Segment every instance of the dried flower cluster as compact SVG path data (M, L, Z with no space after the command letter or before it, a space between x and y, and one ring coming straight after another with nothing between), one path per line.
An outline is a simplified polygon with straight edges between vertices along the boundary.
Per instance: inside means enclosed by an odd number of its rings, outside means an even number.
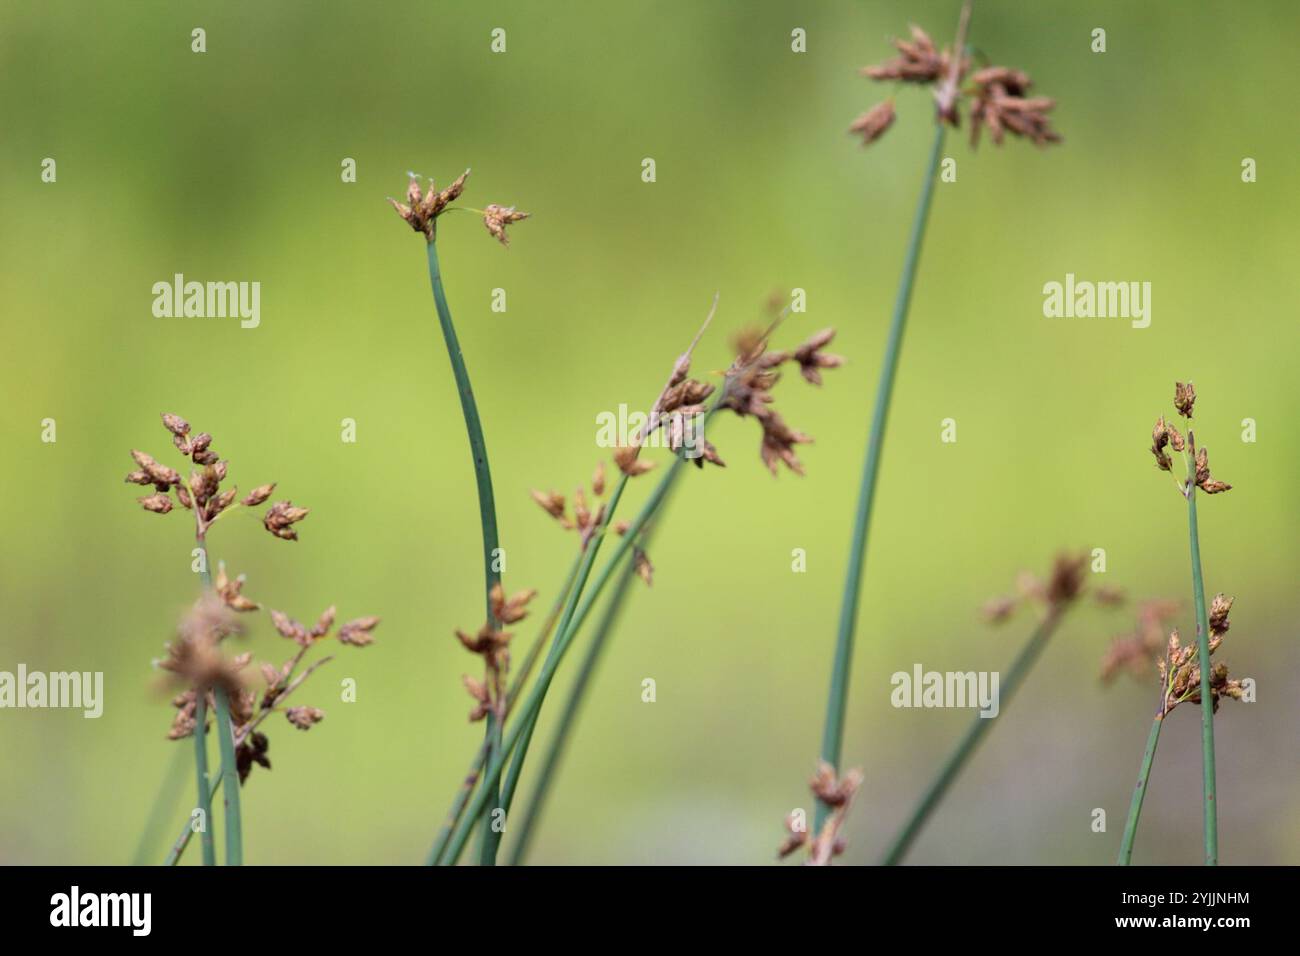
M176 640L166 645L164 659L157 664L182 687L171 702L177 711L168 738L176 740L191 736L195 732L198 694L208 695L208 713L216 712L210 694L219 686L229 699L241 783L255 763L269 769L269 739L255 729L273 712L282 711L293 726L306 730L325 717L319 708L299 706L284 708L280 705L319 667L333 658L321 657L295 676L310 647L327 638L334 625L335 609L331 605L310 629L279 611L269 612L276 631L299 646L295 654L281 666L261 662L259 669L265 686L260 698L244 675L254 656L248 652L227 658L219 648L224 638L245 633L235 613L258 611L261 606L242 595L243 575L230 579L221 563L211 591L205 593L181 623ZM365 617L346 623L336 632L339 642L360 647L370 643L379 618Z
M208 715L216 712L214 691L221 690L229 702L239 778L244 781L254 764L270 768L268 738L256 728L273 712L282 712L293 726L306 730L324 718L323 710L307 706L282 707L283 703L317 668L332 659L324 656L298 672L309 649L329 636L334 627L335 609L331 605L310 629L279 611L269 612L277 632L298 644L298 651L281 666L263 663L259 667L265 687L259 695L245 674L254 657L250 651L227 657L221 649L225 638L246 633L240 616L261 610L261 605L244 594L245 576L229 577L224 563L218 561L216 574L179 626L176 639L168 643L157 666L168 673L174 694L171 702L176 711L168 737L176 741L195 734L199 699L205 700ZM261 485L236 502L237 489L221 490L228 464L214 453L210 433L193 434L189 423L178 415L162 414L163 424L173 437L173 444L194 466L188 479L142 451L131 451L139 470L127 475L127 482L153 485L155 494L140 500L146 510L164 514L172 510L171 491L181 505L194 513L196 538L206 548L206 534L215 521L241 506L256 507L268 501L275 484ZM262 523L275 537L297 540L293 526L309 513L283 500L269 508ZM336 631L339 642L362 647L372 642L378 617L363 617L344 624Z
M1201 664L1196 644L1185 647L1181 645L1178 633L1175 629L1169 636L1165 657L1156 663L1163 692L1163 711L1166 715L1182 702L1201 703ZM1210 688L1213 710L1217 712L1221 697L1242 700L1245 690L1239 680L1229 678L1229 668L1225 662L1212 662L1210 673ZM1210 638L1208 645L1211 656L1217 650L1229 628L1228 616L1234 599L1220 593L1213 599L1208 615Z
M797 444L812 443L812 438L790 427L773 406L772 390L781 378L781 365L791 362L797 365L804 380L818 386L822 383L821 370L841 367L844 358L823 351L834 337L834 330L829 328L816 333L793 351L774 351L767 348L770 332L748 331L738 337L735 344L736 358L727 373L721 405L742 417L752 417L759 423L762 434L759 456L774 476L778 473L778 465L783 462L794 473L802 475L804 470L793 450Z
M816 773L810 781L810 788L814 796L832 809L816 836L807 830L806 815L800 810L786 816L785 825L788 835L778 850L778 857L784 858L805 847L809 855L804 865L830 865L834 857L842 854L847 844L840 833L856 793L864 778L859 770L850 770L841 778L837 778L833 767L824 762L820 762Z
M615 463L623 474L631 477L643 474L653 468L653 462L640 459L640 452L647 438L662 428L668 445L674 451L685 449L691 454L696 465L701 468L706 460L718 466L726 466L714 447L702 434L706 413L704 402L715 390L714 386L689 377L691 358L694 348L712 317L712 313L686 352L678 357L667 382L651 407L645 424L626 446L618 448L613 455Z
M1181 492L1186 498L1191 494L1193 485L1208 494L1215 494L1231 490L1231 485L1212 477L1208 463L1208 452L1205 447L1197 448L1192 423L1196 393L1192 383L1176 382L1174 405L1178 414L1187 421L1187 434L1186 439L1171 422L1166 422L1163 415L1158 418L1153 430L1151 451L1160 470L1172 472L1172 460L1165 448L1184 454L1187 470L1186 479L1178 484Z
M997 66L983 68L969 75L972 86L962 91L959 85L967 78L971 65L968 57L955 55L954 48L964 47L968 13L964 10L956 42L940 51L926 32L916 25L911 26L912 39L894 39L898 56L882 64L863 68L861 74L875 81L891 81L933 86L938 119L954 127L960 126L960 96L965 95L968 101L972 146L978 145L981 128L987 127L994 142L1000 146L1006 133L1025 138L1039 146L1061 142L1061 136L1051 128L1047 115L1056 105L1051 98L1026 96L1032 82L1023 71ZM881 137L895 121L894 103L890 98L864 113L850 126L850 132L862 137L863 145L869 145Z
M164 425L171 434L175 447L195 465L187 479L174 469L159 462L147 453L137 450L130 451L138 469L125 476L128 483L154 486L155 493L137 500L145 510L164 515L174 509L169 492L174 490L177 501L194 515L196 535L201 542L209 528L219 517L240 507L256 507L268 500L275 487L274 483L258 486L237 502L237 487L221 490L221 484L227 477L228 463L211 450L212 436L205 432L192 436L190 423L178 416L164 413L162 417ZM307 516L309 509L297 508L287 501L275 503L263 519L264 526L275 536L288 540L298 540L292 525Z
M476 704L469 716L470 721L479 721L491 713L503 722L508 704L505 683L510 657L508 647L513 634L504 630L504 626L516 623L527 616L527 605L538 593L534 590L521 591L507 598L499 581L491 591L492 616L475 634L471 635L459 629L455 631L456 637L467 650L482 657L484 661L485 675L483 681L468 675L463 676L464 685Z
M462 193L470 170L468 169L444 189L438 190L431 178L426 191L422 194L418 175L411 172L405 203L389 197L388 200L398 213L414 230L423 233L427 241L432 242L435 237L435 221ZM528 218L529 214L518 210L513 206L507 207L494 203L486 206L482 212L484 225L488 232L504 245L508 245L509 239L506 230L509 225Z
M986 603L983 610L985 618L992 623L999 623L1010 618L1019 607L1030 604L1039 605L1048 613L1059 613L1076 600L1085 591L1086 556L1063 554L1056 557L1050 577L1045 581L1025 570L1017 577L1015 595L995 597ZM1116 603L1123 598L1112 590L1105 590L1097 595L1099 602L1108 605Z

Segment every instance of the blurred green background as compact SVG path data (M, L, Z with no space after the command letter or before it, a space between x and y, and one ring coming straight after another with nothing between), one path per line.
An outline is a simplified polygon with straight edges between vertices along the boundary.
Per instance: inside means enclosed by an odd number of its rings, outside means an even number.
M533 486L571 492L596 464L595 415L647 405L719 290L719 322L700 350L697 371L726 365L728 331L758 319L772 289L805 288L809 308L785 327L788 342L830 324L847 363L819 391L791 378L776 393L786 419L817 438L802 454L808 477L764 472L754 423L723 417L709 433L729 467L688 473L654 545L655 586L637 590L600 673L531 859L559 863L769 862L790 808L809 806L851 516L885 331L932 125L926 92L899 90L896 128L865 152L844 131L856 115L888 93L855 75L914 20L947 43L958 3L927 3L136 3L109 6L53 2L0 7L0 296L4 317L0 539L1 669L103 670L108 704L97 722L65 710L0 712L0 861L129 862L175 748L150 666L195 590L188 515L146 515L122 480L135 446L178 464L157 415L175 411L210 433L241 489L266 481L312 512L296 545L271 539L252 519L221 522L210 543L258 600L306 620L334 601L342 618L382 614L374 647L343 652L302 694L329 715L310 735L271 722L273 772L256 772L245 789L246 860L255 863L420 863L479 739L459 677L477 666L451 634L482 622L477 512L463 424L432 307L421 242L385 206L411 169L443 182L473 166L463 204L516 203L533 214L502 250L470 214L444 218L438 248L487 432L511 587L536 586L548 607L575 547L527 497ZM971 713L892 709L889 676L898 669L1006 669L1030 623L985 627L978 607L1064 547L1107 549L1106 585L1190 601L1184 506L1145 450L1154 418L1170 411L1175 377L1197 382L1200 435L1233 491L1200 507L1207 587L1238 596L1224 658L1258 683L1258 703L1223 707L1217 726L1223 862L1300 863L1296 614L1297 325L1297 127L1285 111L1296 91L1294 3L976 3L971 43L994 61L1024 68L1058 104L1061 148L967 146L964 132L948 138L959 180L938 186L895 395L868 561L845 754L867 777L847 830L850 861L874 861ZM1112 862L1155 698L1151 684L1097 682L1098 657L1132 614L1090 608L1073 613L915 848L914 863ZM1200 827L1198 712L1185 707L1164 732L1136 853L1141 862L1196 862ZM262 282L261 327L243 331L233 319L154 319L151 284L186 278ZM1153 283L1153 323L1042 317L1042 285L1065 277ZM260 656L288 656L263 614L246 642ZM163 826L169 841L191 800L189 771ZM546 741L572 666L549 701L539 740ZM358 680L357 703L337 700L342 677ZM493 27L507 30L507 53L488 50ZM1240 181L1242 158L1258 161L1258 183ZM791 549L807 549L807 573L791 573ZM192 28L207 30L207 53L190 52ZM57 420L57 443L40 442L42 418ZM1107 29L1107 53L1090 52L1093 28ZM57 183L40 182L43 158L57 159ZM952 417L959 441L940 443L940 420ZM807 30L807 53L790 52L793 28ZM356 159L358 182L340 182L343 158ZM1245 417L1258 421L1257 443L1239 440ZM642 158L656 159L657 183L641 182ZM496 287L508 290L508 312L489 310ZM346 417L358 421L356 444L339 441ZM1095 807L1109 813L1107 833L1089 829ZM640 702L645 677L657 680L657 703Z

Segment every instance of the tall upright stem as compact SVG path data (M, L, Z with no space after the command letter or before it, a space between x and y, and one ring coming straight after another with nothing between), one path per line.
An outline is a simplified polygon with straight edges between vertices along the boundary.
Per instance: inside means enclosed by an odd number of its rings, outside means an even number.
M522 822L517 829L517 837L509 859L511 865L520 865L526 856L537 821L541 814L567 743L604 648L619 619L626 597L636 576L636 562L628 559L593 634L577 676L571 688L563 711L541 764L536 782ZM663 479L670 483L678 471L673 469ZM647 528L641 546L648 544L650 532Z
M485 440L468 372L455 329L443 286L435 240L431 239L427 244L428 267L436 309L456 383L471 450L477 486L482 536L486 618L492 628L497 626L492 607L491 592L500 579L500 549L493 490ZM495 830L490 812L485 814L482 838L481 863L491 865L494 861L501 834ZM500 753L502 727L494 714L488 714L486 732L489 760Z
M883 863L890 866L900 863L914 840L957 776L997 718L976 715L966 733L947 759L887 853ZM1016 657L1000 684L999 701L999 713L1010 701L1015 691L1022 682L1058 625L1064 610L1063 606L1055 606L1050 609Z
M849 557L843 593L821 753L824 761L837 769L840 761L855 629L869 527L888 413L908 311L945 136L945 126L938 121L906 252L878 385L850 543ZM819 830L831 808L819 799L815 826Z
M198 801L197 807L201 811L203 828L201 832L201 842L203 865L212 866L216 864L214 834L214 821L212 816L211 793L208 778L205 723L207 719L206 694L200 690L196 693L195 728L193 735L195 746L196 789Z
M490 755L491 739L487 738L480 747L461 783L447 816L438 832L427 859L427 864L432 866L439 863L454 829L458 824ZM506 711L508 716L515 704L543 646L549 638L567 601L567 597L578 571L583 554L580 549L571 565L555 603L542 629L513 679L508 695Z
M1197 489L1194 477L1189 475L1187 494L1192 582L1197 626L1198 658L1200 667L1203 767L1203 805L1205 864L1209 866L1218 865L1216 778L1213 718L1213 701L1211 689L1211 660L1209 646L1209 632L1199 543L1196 504Z
M214 829L215 825L212 813L212 789L208 781L206 727L207 717L206 692L201 686L196 691L195 729L193 735L195 739L195 755L198 807L202 813L204 829L201 834L202 857L204 866L216 865ZM205 590L210 590L213 585L204 532L196 532L195 542L201 551L200 572L201 583Z
M226 852L225 865L230 866L242 866L242 827L240 801L240 782L237 770L229 700L225 689L219 686L214 688L214 697L216 705L216 729L222 760L222 774L224 778L224 791L226 842Z
M1123 835L1117 865L1125 866L1130 864L1135 836L1162 725L1164 715L1163 708L1155 714L1144 752Z

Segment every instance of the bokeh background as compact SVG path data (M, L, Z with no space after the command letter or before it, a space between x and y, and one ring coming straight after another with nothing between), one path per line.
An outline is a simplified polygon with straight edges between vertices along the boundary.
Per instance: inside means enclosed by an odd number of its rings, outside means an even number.
M305 620L335 602L342 616L383 615L373 648L342 653L302 695L329 715L310 735L272 722L273 772L256 772L245 790L246 857L251 863L420 863L482 730L468 723L460 675L476 666L451 635L481 622L477 511L464 431L430 296L421 243L385 206L411 169L443 182L472 165L465 204L516 203L533 214L502 250L469 214L444 218L438 246L486 427L511 584L552 600L575 547L527 497L531 487L573 491L597 462L596 414L646 405L719 290L718 326L701 347L697 369L725 366L728 331L759 319L773 289L805 288L809 310L788 322L788 341L830 324L847 363L819 391L792 378L777 393L785 417L817 439L803 454L807 477L764 472L753 423L723 418L710 433L729 467L688 473L654 544L655 586L636 590L600 672L531 859L559 863L768 863L790 808L809 805L851 516L886 326L932 125L925 92L901 89L897 126L869 151L845 134L849 121L888 92L855 75L915 20L946 42L958 3L856 3L136 3L108 6L53 1L0 8L0 295L4 321L0 537L0 669L103 670L108 704L99 721L68 711L0 711L0 860L11 863L132 861L179 747L183 792L163 796L157 844L175 834L190 800L189 746L164 740L171 714L150 667L196 588L187 515L146 515L123 480L132 447L171 453L157 415L173 410L211 434L241 488L268 481L312 512L296 545L271 539L253 519L222 522L210 543L257 599ZM1105 585L1190 602L1184 505L1145 451L1155 415L1169 413L1175 377L1197 382L1200 434L1233 491L1200 508L1207 587L1238 596L1224 658L1259 685L1257 704L1224 706L1217 724L1222 861L1300 863L1297 739L1297 293L1295 43L1300 13L1293 3L978 3L970 42L996 62L1023 67L1058 104L1059 149L948 142L959 180L938 186L895 395L868 561L845 756L867 776L848 828L850 861L874 861L971 714L892 709L889 676L898 669L1005 669L1030 627L1027 617L990 629L977 609L1063 548L1106 548ZM1156 694L1149 684L1098 685L1098 658L1132 613L1088 608L1072 614L910 856L927 863L1112 862ZM1165 729L1137 847L1141 862L1196 862L1200 830L1198 712L1189 705ZM261 281L262 326L243 331L233 319L154 319L151 286L180 272L193 279ZM1153 323L1042 317L1042 285L1065 277L1153 283ZM263 615L246 641L259 656L288 656ZM552 695L539 740L547 738L572 667ZM358 680L358 702L338 702L342 677ZM42 158L57 159L57 184L40 182ZM507 53L489 52L492 28L507 30ZM192 28L207 30L207 53L190 52ZM42 418L57 420L57 443L40 442ZM1107 29L1107 53L1090 52L1093 28ZM940 443L940 420L952 417L959 441ZM1258 182L1241 182L1242 158L1258 161ZM357 443L340 441L341 419L357 420ZM1257 420L1258 442L1240 441L1242 418ZM806 549L807 573L791 573L791 549ZM793 28L807 30L807 53L790 52ZM657 160L657 183L641 182L642 158ZM343 158L357 160L358 182L340 181ZM489 310L496 287L508 290L508 312ZM657 680L658 702L641 703L645 677ZM1096 807L1108 811L1107 833L1090 830Z

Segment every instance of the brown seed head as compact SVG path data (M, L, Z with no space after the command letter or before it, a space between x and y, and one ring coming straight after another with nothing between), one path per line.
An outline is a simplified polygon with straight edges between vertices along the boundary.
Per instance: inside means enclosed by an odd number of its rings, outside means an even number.
M513 207L503 207L497 204L490 204L485 207L484 214L484 224L491 235L498 239L503 246L508 246L509 240L506 230L509 225L527 218L530 214L517 210Z
M274 504L266 513L263 519L264 527L275 536L287 540L298 540L297 533L293 530L292 525L306 517L309 513L309 509L294 507L290 501L282 501Z
M877 104L859 116L849 127L849 133L862 136L862 146L869 146L881 137L892 125L896 117L894 104L892 99L888 99Z
M1196 396L1194 385L1190 382L1186 383L1176 382L1176 387L1174 403L1179 414L1186 418L1192 418Z
M182 418L173 414L163 413L162 420L168 431L178 438L183 438L190 432L190 425Z
M323 711L316 707L299 706L288 708L285 713L287 720L294 726L301 730L308 730L323 719L325 715Z
M372 632L380 621L378 616L367 616L350 621L341 626L337 635L339 641L344 644L361 647L370 645L374 640Z

